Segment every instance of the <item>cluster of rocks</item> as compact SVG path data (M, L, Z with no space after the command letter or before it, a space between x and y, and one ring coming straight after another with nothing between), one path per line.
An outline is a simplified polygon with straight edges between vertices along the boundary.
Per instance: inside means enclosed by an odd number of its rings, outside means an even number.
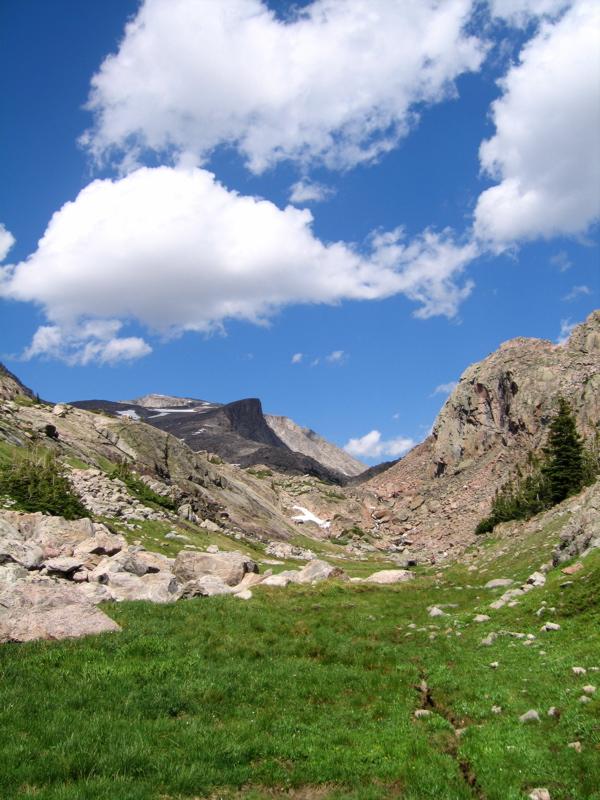
M511 607L517 604L520 598L535 588L540 588L544 586L546 582L545 572L549 569L549 565L543 565L540 570L533 573L528 577L525 583L515 588L510 588L505 592L496 600L490 604L490 608L497 610L507 605ZM488 589L501 588L509 586L514 582L510 579L495 579L489 581L484 587Z
M316 557L315 553L311 550L295 546L287 542L270 541L264 553L279 559L290 559L310 561Z
M309 584L333 578L349 580L342 568L314 558L301 569L288 570L274 576L270 570L259 576L256 562L240 552L220 552L214 544L205 552L183 550L174 558L146 550L140 545L129 545L123 536L111 533L105 525L86 519L70 521L37 513L25 514L13 510L0 513L0 642L63 638L119 630L119 626L95 606L104 601L142 600L163 603L200 596L230 595L246 600L252 597L251 588L259 584L272 587L285 587L291 583ZM395 583L413 578L412 573L402 570L384 570L369 577L364 581L382 584Z
M128 520L138 519L163 520L168 517L165 513L149 507L145 505L130 494L124 482L117 478L110 479L103 471L96 469L73 469L68 476L74 491L79 497L86 508L95 515L113 517Z

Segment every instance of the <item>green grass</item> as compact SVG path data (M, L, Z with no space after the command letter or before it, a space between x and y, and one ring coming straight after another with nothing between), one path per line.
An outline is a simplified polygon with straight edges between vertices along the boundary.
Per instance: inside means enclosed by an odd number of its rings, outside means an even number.
M552 800L600 800L600 671L575 677L572 666L600 667L600 551L590 554L568 588L561 570L551 570L545 587L531 591L514 608L488 609L502 590L488 591L482 585L493 576L522 580L547 558L559 526L555 523L518 540L498 538L480 547L476 572L458 564L443 570L421 568L415 581L395 587L333 583L277 589L257 587L250 603L227 597L191 600L167 606L138 603L110 604L104 610L124 627L121 633L71 641L5 645L0 649L0 797L44 800L188 800L203 798L230 800L434 800L521 800L536 786L548 787ZM480 642L491 631L533 634L533 642L500 634L490 648ZM521 725L517 717L532 707L540 712L540 724ZM583 684L597 684L598 693L589 704L579 703ZM418 685L426 680L428 719L413 718L425 698ZM159 540L161 523L146 523L142 535ZM548 618L561 624L561 630L543 634L539 628ZM445 617L430 618L427 607L447 604ZM544 601L556 611L540 618L535 613ZM475 613L488 612L492 620L479 624L472 620ZM560 708L560 718L546 716L549 706ZM580 740L581 754L566 746Z

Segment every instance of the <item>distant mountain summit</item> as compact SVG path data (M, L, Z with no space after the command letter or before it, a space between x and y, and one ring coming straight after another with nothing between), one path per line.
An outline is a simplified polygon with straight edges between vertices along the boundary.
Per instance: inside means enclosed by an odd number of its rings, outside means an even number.
M357 476L368 468L365 464L357 460L341 449L326 440L314 431L308 428L302 427L288 417L280 416L266 415L265 418L268 425L285 444L291 449L311 457L328 467L349 477Z
M203 400L152 393L129 401L113 401L99 400L75 401L71 405L88 410L101 410L112 415L143 421L171 434L186 443L192 450L214 453L226 461L244 467L260 465L290 474L308 474L339 485L366 468L343 451L308 429L302 428L288 418L264 416L260 399L248 398L225 404L214 403Z

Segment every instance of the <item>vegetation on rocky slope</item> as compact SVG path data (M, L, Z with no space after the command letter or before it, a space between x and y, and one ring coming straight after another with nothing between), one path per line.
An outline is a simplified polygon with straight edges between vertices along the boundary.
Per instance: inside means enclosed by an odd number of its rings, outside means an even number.
M517 468L515 477L507 482L495 495L490 514L479 522L475 532L479 534L491 532L498 523L514 520L528 519L546 509L550 508L581 491L584 486L591 485L600 471L600 462L597 437L587 443L578 433L576 420L571 405L561 396L557 401L557 411L549 427L548 441L543 450L543 460L531 452L524 468Z
M42 512L72 520L88 516L88 511L72 490L68 480L65 475L63 466L53 453L43 447L31 449L15 449L11 458L0 463L0 496L4 495L12 501L16 509L31 512Z

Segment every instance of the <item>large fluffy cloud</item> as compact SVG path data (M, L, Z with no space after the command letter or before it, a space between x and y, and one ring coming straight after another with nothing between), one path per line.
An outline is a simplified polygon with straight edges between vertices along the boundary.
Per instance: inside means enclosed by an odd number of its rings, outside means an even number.
M511 68L500 84L504 94L491 106L497 133L481 145L480 154L483 169L500 182L480 195L475 214L475 232L482 239L500 247L514 241L582 232L600 216L600 102L598 88L600 69L600 50L597 45L600 26L600 7L595 0L579 0L557 21L543 23L537 33L523 49L519 63Z
M117 53L107 58L93 79L89 107L95 112L96 124L83 139L97 157L114 148L135 161L136 148L192 154L203 157L221 143L238 147L252 171L259 172L280 160L291 158L305 162L320 161L333 168L344 168L374 158L393 147L413 122L417 104L436 102L454 93L453 81L462 73L479 68L485 50L479 39L464 32L474 0L404 0L398 3L387 0L315 0L286 21L280 19L259 0L228 0L224 2L199 2L195 0L145 0L134 20L129 23Z
M551 17L559 14L572 4L573 0L490 0L490 7L492 16L503 19L514 25L524 25L533 18L546 16Z
M397 458L404 454L414 447L416 443L413 439L405 437L399 437L387 440L383 440L380 431L373 430L359 438L350 439L344 448L348 453L358 458L365 458L374 459L386 456L393 458Z
M54 342L60 333L69 344L70 359L78 336L85 345L92 335L95 344L108 342L107 330L85 328L87 322L137 321L148 329L167 335L187 330L210 331L230 318L260 322L285 305L296 303L336 303L343 300L378 299L401 293L421 304L416 314L424 318L439 313L452 317L471 286L458 281L464 266L477 255L473 245L457 245L447 233L426 232L412 241L405 241L401 230L373 236L365 253L345 242L323 243L311 232L312 213L289 206L282 210L269 201L228 191L205 169L141 168L118 180L96 180L54 214L36 250L27 260L0 271L0 296L41 304L50 322L29 354L40 354L46 341L50 355L58 352ZM142 354L143 346L130 340L128 352Z

